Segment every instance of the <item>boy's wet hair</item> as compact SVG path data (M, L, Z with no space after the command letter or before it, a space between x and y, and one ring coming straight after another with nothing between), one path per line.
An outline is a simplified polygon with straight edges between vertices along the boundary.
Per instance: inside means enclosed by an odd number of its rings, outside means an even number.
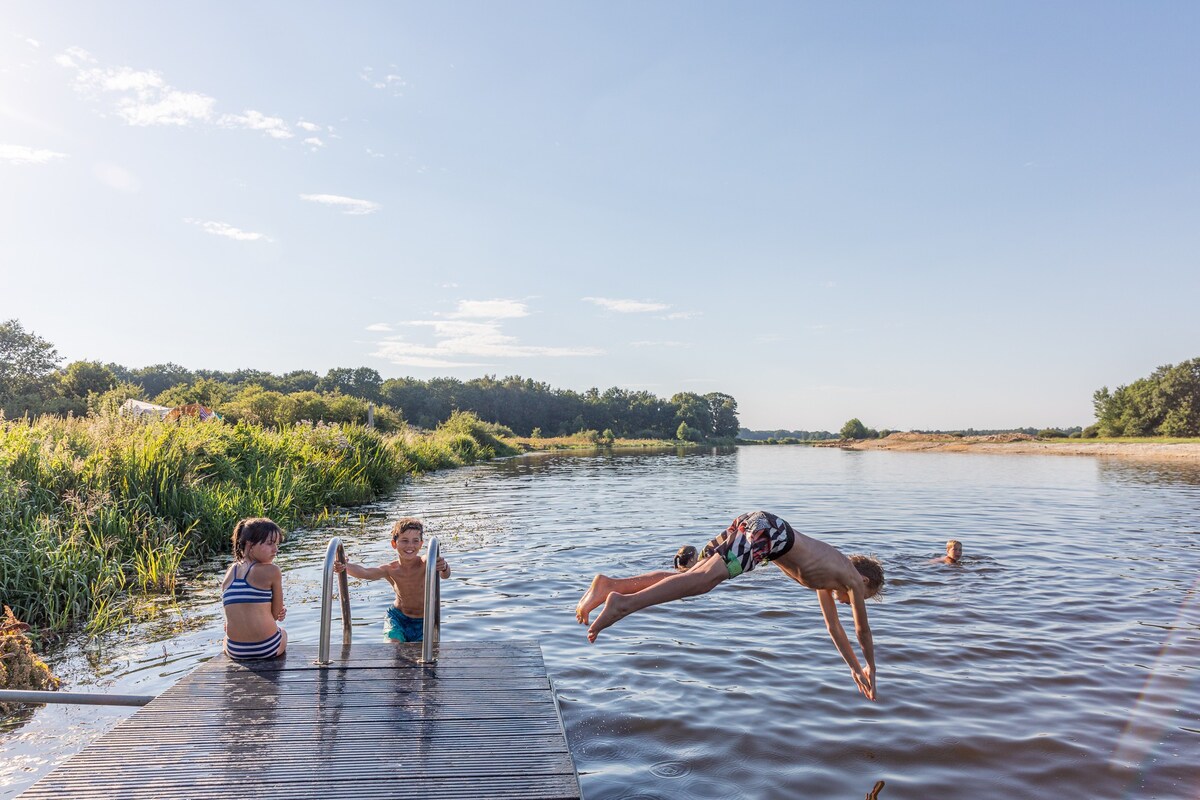
M952 546L957 545L961 548L962 544L960 540L954 539L948 539L946 543L947 548Z
M232 535L233 552L235 560L239 561L244 560L249 547L266 541L274 535L281 542L284 537L284 531L269 518L262 517L258 518L246 518L241 520L235 525Z
M867 589L870 594L877 597L881 595L885 581L884 573L881 562L876 558L858 554L850 556L851 561L858 573L867 579Z
M420 534L422 539L424 535L424 528L423 524L418 518L406 517L397 521L392 528L392 541L395 542L401 534L409 530L415 530Z
M697 560L697 549L693 546L687 545L680 548L674 558L674 567L678 570L685 570L694 565Z

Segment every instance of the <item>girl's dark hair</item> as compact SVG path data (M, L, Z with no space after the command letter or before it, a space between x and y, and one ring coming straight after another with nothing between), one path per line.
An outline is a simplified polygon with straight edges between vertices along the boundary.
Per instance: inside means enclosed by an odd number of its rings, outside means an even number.
M697 549L693 546L688 545L680 548L674 558L674 565L676 569L685 570L693 566L697 559Z
M278 525L268 518L245 518L237 523L233 530L232 538L234 559L238 561L244 560L246 553L250 546L264 542L274 535L281 542L285 534Z

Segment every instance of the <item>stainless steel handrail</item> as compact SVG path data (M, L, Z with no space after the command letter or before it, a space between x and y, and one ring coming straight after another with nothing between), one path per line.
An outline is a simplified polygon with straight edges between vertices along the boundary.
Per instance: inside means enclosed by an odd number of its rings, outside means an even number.
M154 696L64 692L35 690L0 690L0 702L9 703L48 704L101 705L120 706L143 706L154 700Z
M333 568L335 561L345 563L346 559L340 537L334 537L329 542L324 564L323 575L319 649L317 664L324 666L330 664L329 655L331 620L332 579L335 574ZM345 571L337 573L343 628L343 646L349 646L351 639L351 621L348 588L348 577Z
M440 548L436 537L430 539L427 547L424 608L421 664L435 664L437 660L435 648L440 638L440 577L437 570Z

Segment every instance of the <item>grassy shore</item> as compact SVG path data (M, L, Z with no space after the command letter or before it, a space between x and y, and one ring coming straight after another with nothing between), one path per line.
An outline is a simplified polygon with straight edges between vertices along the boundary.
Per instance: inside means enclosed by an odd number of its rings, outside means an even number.
M82 418L44 417L34 421L0 421L0 598L40 633L55 632L80 622L94 632L123 622L122 600L134 593L172 592L189 563L228 549L230 531L238 518L268 515L286 528L316 525L336 509L371 502L409 475L518 452L472 414L457 414L432 433L406 429L388 436L360 426L299 424L276 430L245 423L145 422L111 415Z
M570 450L604 448L621 449L643 449L656 448L699 447L701 444L676 440L614 438L611 442L588 432L581 432L570 436L550 437L524 437L514 436L508 437L505 441L525 452L559 450Z

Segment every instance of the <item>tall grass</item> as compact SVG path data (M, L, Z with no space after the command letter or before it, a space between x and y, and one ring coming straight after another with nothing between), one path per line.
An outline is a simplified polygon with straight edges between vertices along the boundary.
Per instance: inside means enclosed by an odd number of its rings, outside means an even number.
M0 421L0 601L43 633L58 631L78 622L99 631L122 622L121 600L131 592L174 592L187 564L227 549L233 523L246 516L268 516L287 528L326 517L332 509L371 502L410 474L457 466L515 452L491 427L469 414L457 414L432 433L404 429L388 436L362 426L303 424L273 430L248 423L146 422L110 415L66 419L45 417L32 421Z

